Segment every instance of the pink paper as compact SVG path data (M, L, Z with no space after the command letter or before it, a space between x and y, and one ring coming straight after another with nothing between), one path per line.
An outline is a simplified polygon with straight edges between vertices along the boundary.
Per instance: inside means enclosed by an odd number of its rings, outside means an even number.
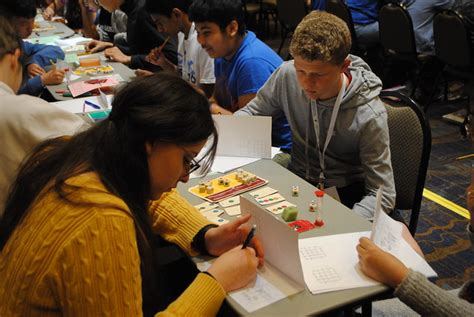
M92 81L98 81L97 79L93 79L85 81L76 82L68 85L68 87L73 97L76 97L83 94L93 90L95 89L114 86L119 84L119 82L113 77L109 78L107 78L104 82L98 83L89 83Z

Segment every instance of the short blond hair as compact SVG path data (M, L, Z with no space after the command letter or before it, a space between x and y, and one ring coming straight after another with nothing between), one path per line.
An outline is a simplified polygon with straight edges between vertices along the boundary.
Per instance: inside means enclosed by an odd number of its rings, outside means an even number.
M315 10L304 17L297 27L293 35L289 49L291 55L300 57L309 61L313 61L317 60L330 63L336 65L342 64L349 54L351 46L351 35L347 25L343 20L329 13Z

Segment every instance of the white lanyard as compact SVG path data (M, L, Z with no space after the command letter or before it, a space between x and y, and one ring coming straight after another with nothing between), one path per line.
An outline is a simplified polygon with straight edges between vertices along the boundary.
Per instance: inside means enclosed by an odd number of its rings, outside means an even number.
M318 112L317 107L315 100L311 100L312 109L313 107L316 112L316 122L317 126L315 128L316 138L316 142L319 154L319 160L321 172L319 178L319 186L322 190L324 187L324 183L325 175L324 177L325 165L325 153L329 143L332 137L338 113L346 88L346 76L342 73L342 86L339 92L334 105L329 126L328 129L323 149L321 151L320 142L320 128Z

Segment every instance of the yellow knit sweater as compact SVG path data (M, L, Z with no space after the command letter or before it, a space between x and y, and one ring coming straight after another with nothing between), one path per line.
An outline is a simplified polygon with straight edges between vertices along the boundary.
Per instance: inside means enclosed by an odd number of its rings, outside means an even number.
M107 191L95 173L87 173L69 179L66 183L77 186L70 198L83 203L94 203L89 206L71 204L61 199L51 190L34 203L31 210L16 229L0 255L0 316L142 316L142 304L140 263L134 226L130 211L123 201ZM154 231L169 241L177 244L189 254L193 252L190 245L192 239L200 229L208 223L197 211L176 192L172 191L163 195L160 200L151 204L150 213ZM194 281L179 298L158 315L210 316L216 314L225 296L225 291L214 279L204 274L198 274Z

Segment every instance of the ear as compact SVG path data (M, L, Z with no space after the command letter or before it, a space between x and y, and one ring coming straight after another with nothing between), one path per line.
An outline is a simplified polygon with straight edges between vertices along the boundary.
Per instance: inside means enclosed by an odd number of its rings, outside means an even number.
M154 145L152 142L148 141L146 142L145 143L145 150L148 156L150 156L151 155L153 151Z
M343 62L341 66L341 73L342 73L346 72L351 63L350 59L348 58L346 58Z
M229 36L234 37L237 35L238 31L239 28L238 23L236 20L232 20L226 27L226 31Z
M171 16L177 19L181 19L183 14L183 13L180 9L176 8L173 8L171 14Z
M22 66L20 63L21 51L18 47L12 54L8 54L5 56L10 56L10 60L11 68L13 71L17 69L18 69L18 67L22 68Z

